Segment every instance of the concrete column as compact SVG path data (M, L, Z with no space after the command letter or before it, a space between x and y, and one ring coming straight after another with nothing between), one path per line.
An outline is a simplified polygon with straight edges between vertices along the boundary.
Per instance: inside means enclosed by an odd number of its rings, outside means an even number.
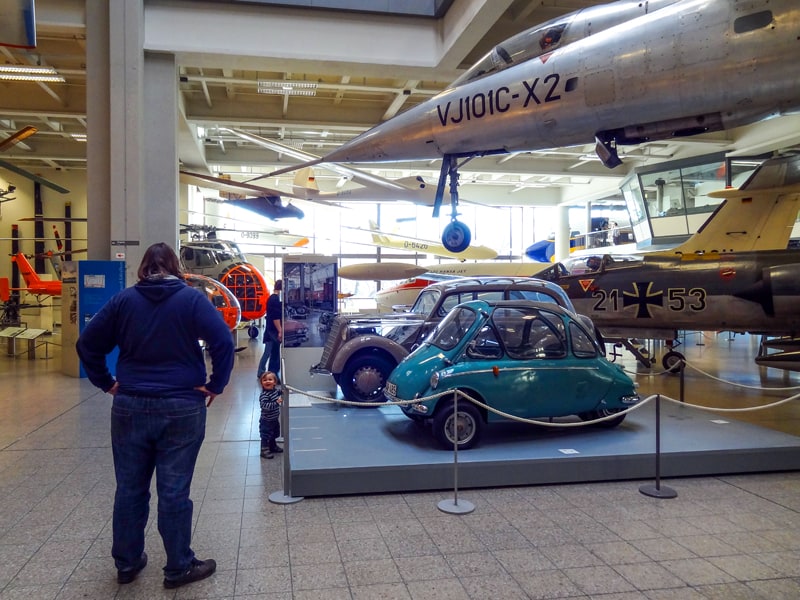
M557 207L557 216L555 232L555 246L554 261L561 261L568 257L570 252L570 244L569 239L570 233L569 214L569 210L567 206L561 205Z
M87 0L87 57L88 173L89 259L119 259L127 262L126 276L129 284L135 281L137 268L145 249L154 242L165 241L177 248L178 239L177 180L177 82L175 58L171 53L144 53L144 0L127 0L123 2L106 2Z
M146 52L144 60L144 104L143 119L144 171L143 194L141 204L141 235L142 253L151 243L166 242L178 250L178 179L177 175L178 153L177 121L178 115L178 80L176 60L174 54Z
M109 258L111 216L109 200L111 196L110 169L110 94L109 71L109 3L95 0L86 0L86 27L87 115L87 205L88 225L87 258L91 260L105 260Z
M595 247L597 238L595 235L588 235L592 233L592 205L591 201L587 201L585 211L586 209L585 218L585 230L586 234L585 241L585 248Z
M130 0L126 2L110 2L110 49L109 56L111 92L110 123L111 127L110 164L111 186L111 256L124 258L127 263L127 281L131 282L137 280L135 274L142 255L140 228L141 201L143 197L143 78L144 56L143 50L144 26L143 0Z

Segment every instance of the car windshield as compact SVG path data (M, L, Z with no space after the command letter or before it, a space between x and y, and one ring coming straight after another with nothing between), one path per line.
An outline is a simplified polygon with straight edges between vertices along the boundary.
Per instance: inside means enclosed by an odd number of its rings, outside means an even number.
M423 290L417 298L414 304L410 310L411 313L419 314L425 316L429 315L433 310L439 298L440 292L436 290Z
M459 307L449 313L445 319L441 321L431 335L426 341L444 350L450 350L463 338L478 317L474 310L464 307Z

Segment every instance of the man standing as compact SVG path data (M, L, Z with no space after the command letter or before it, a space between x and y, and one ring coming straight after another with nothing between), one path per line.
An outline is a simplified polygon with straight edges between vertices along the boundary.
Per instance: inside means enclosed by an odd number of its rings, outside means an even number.
M189 496L197 457L204 438L207 407L228 383L233 366L234 346L229 328L205 295L185 283L177 255L167 243L157 243L147 248L138 270L139 283L114 295L87 324L75 346L91 383L114 397L111 412L111 437L116 483L114 504L112 553L117 569L117 582L123 585L132 582L146 565L145 534L149 513L151 479L155 471L158 499L158 528L166 553L163 585L170 590L212 575L217 567L214 559L198 560L191 547L193 504ZM119 346L115 380L108 368L106 356ZM209 378L200 339L204 341L212 363L212 372Z
M280 377L280 347L283 336L282 316L283 312L281 299L282 281L277 279L274 284L273 293L268 297L266 313L266 324L263 339L265 347L258 366L257 375L259 379L264 372L271 371Z

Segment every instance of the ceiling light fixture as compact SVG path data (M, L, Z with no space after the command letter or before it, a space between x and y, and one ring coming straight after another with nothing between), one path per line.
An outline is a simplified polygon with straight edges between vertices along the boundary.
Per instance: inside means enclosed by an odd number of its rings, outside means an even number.
M258 93L264 94L304 96L316 96L317 83L313 82L300 82L277 80L279 81L262 80L258 80L258 85L257 89Z
M65 82L64 76L59 75L55 68L51 67L16 65L0 65L0 80L11 81L23 81L61 83Z

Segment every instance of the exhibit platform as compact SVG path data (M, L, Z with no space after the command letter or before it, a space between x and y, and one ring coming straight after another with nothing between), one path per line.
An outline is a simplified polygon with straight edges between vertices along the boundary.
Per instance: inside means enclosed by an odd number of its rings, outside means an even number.
M337 495L453 489L455 469L454 452L440 449L429 427L414 423L395 406L366 409L343 406L322 401L299 402L292 399L289 413L291 477L287 491L293 496ZM654 400L632 413L616 429L602 429L595 426L560 429L514 422L495 423L486 428L478 447L457 453L457 480L459 489L507 486L656 478L656 404ZM800 469L800 437L751 424L661 399L660 474L661 478L779 471Z

